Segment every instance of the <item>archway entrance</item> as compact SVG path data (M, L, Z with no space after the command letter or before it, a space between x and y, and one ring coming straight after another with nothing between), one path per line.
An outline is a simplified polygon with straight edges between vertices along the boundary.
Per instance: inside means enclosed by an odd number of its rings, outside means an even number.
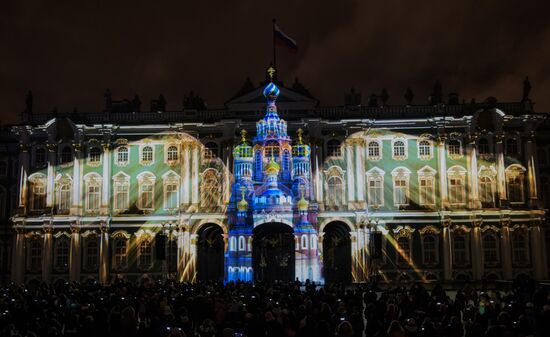
M266 223L255 228L253 234L253 260L254 280L266 282L270 283L278 280L286 282L294 280L295 270L295 242L293 229L287 225L282 223Z
M203 226L198 232L197 253L197 266L198 280L203 281L223 281L224 275L224 249L223 230L219 225L210 223Z
M339 222L333 222L324 227L323 248L323 273L326 283L351 283L352 278L351 271L351 239L349 227L345 223Z

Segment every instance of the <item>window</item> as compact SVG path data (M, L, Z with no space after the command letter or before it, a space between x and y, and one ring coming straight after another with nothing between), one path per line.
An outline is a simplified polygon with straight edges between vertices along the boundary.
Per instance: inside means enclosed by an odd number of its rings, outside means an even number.
M461 145L459 141L457 140L450 140L448 144L448 152L449 156L461 156Z
M264 147L264 157L269 159L269 161L272 157L275 161L278 161L279 157L279 146L278 142L274 141L268 141Z
M451 204L464 204L464 187L462 178L454 177L456 178L450 178L449 181L449 189L450 191L449 196L449 200Z
M114 265L115 269L123 269L126 267L127 263L127 240L123 238L117 238L114 243Z
M95 147L91 147L89 151L89 163L92 164L96 164L100 163L101 159L101 150L97 147L93 146Z
M510 176L507 178L508 192L509 201L513 203L521 203L524 201L523 194L523 176L521 175L517 175L515 176Z
M517 155L518 153L518 145L517 140L513 138L510 138L506 140L506 154L512 156Z
M42 259L42 241L38 238L36 237L31 239L29 251L29 268L32 270L37 270L41 267Z
M431 235L425 235L423 238L423 260L425 264L434 264L438 262L437 242L437 238L435 236Z
M494 206L494 186L492 178L487 176L482 176L480 179L480 200L483 206L487 207L490 206Z
M61 213L65 213L69 212L71 204L71 185L68 183L64 183L59 186L58 202L58 212Z
M481 138L478 142L478 154L481 155L486 155L490 154L489 142L488 141L486 138Z
M117 163L123 165L127 164L129 160L129 152L128 147L124 146L122 146L117 149Z
M368 179L368 191L369 205L373 206L378 207L383 205L383 178L381 177L373 177Z
M456 265L463 266L467 264L469 259L468 258L468 253L467 240L465 234L455 234L453 237L453 260Z
M328 156L335 156L335 157L343 155L341 153L341 145L340 141L335 139L332 139L327 142L327 152Z
M212 142L209 142L205 144L204 160L205 159L215 159L218 155L218 146L216 143Z
M153 209L154 201L154 187L153 183L149 182L145 182L141 184L140 185L140 193L139 191L140 199L140 208L143 209Z
M528 249L528 242L527 235L521 230L514 230L512 234L512 255L514 264L518 265L522 265L527 264L529 260Z
M99 249L98 240L95 238L91 238L86 240L86 246L85 250L86 254L86 268L90 270L97 268L98 264L98 255Z
M46 205L46 187L43 179L38 178L31 182L31 210L43 210Z
M398 159L402 159L406 157L406 150L404 141L402 141L398 140L400 141L395 141L393 145L393 154L394 158Z
M409 262L410 250L410 245L409 238L407 237L403 237L403 236L398 238L397 243L397 263L400 264L408 264Z
M380 146L378 142L374 141L370 141L368 144L368 155L369 159L374 160L379 159L380 157Z
M98 182L94 181L89 181L87 187L87 196L86 209L90 211L95 211L99 210L100 206L100 186Z
M72 151L70 147L68 146L66 146L62 148L60 162L62 164L72 162L73 158Z
M69 257L69 245L68 241L69 240L61 239L56 242L55 255L55 265L56 269L60 269L63 270L68 269Z
M434 182L434 178L432 177L424 177L419 179L419 201L420 205L434 205L435 203Z
M138 250L138 266L141 268L150 268L152 265L152 240L148 239L144 239L139 243Z
M241 251L245 251L246 249L246 241L244 236L239 236L238 241L238 250Z
M153 160L153 148L150 146L145 146L144 148L143 146L141 160L144 163L151 163Z
M176 146L172 145L168 147L167 152L167 160L170 161L177 161L178 159L178 150Z
M41 167L45 165L46 161L46 149L44 148L37 148L35 151L35 158L34 162L36 167Z
M118 182L115 182L114 188L115 192L114 208L117 210L125 210L129 208L129 183L126 181L122 181Z
M204 175L203 179L202 188L202 196L201 201L203 207L215 207L219 206L221 194L220 196L220 188L218 180L217 175L213 170L208 170Z
M394 180L394 205L399 206L408 205L408 182L406 178L404 177L395 177Z
M174 183L167 183L169 184L165 184L164 207L166 209L174 209L178 208L178 185Z
M483 246L484 260L485 264L490 264L488 265L494 264L499 262L498 246L496 234L487 234L483 236Z
M0 176L7 176L8 172L8 168L7 161L3 160L4 161L0 161Z
M418 154L421 159L426 159L431 157L432 156L431 145L429 141L427 140L421 140L418 144Z
M334 208L343 205L343 183L341 178L337 176L331 176L327 181L327 194L326 192L327 207L331 207Z

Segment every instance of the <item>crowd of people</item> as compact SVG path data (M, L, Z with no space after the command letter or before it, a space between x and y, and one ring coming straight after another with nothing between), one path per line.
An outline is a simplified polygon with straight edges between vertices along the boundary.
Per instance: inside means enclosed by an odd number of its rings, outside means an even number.
M368 285L343 286L339 285L318 286L309 282L278 283L272 284L231 283L227 284L205 283L186 284L171 281L131 283L118 279L110 285L100 285L92 281L81 284L60 282L53 285L23 286L9 285L0 288L0 336L87 336L118 337L153 336L188 337L282 337L286 336L307 337L339 336L344 337L377 336L383 337L480 336L547 336L550 332L550 300L547 290L528 279L518 280L506 290L483 291L468 285L457 291L445 291L439 284L427 289L423 284L413 284L380 290Z

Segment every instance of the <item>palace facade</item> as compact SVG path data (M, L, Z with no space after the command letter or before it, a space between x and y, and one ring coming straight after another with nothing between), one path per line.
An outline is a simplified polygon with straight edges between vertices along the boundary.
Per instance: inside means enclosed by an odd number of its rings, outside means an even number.
M2 206L2 281L27 282L84 281L89 278L105 283L117 276L129 279L173 277L181 281L218 280L264 281L306 279L322 282L365 282L373 277L384 283L409 280L453 282L457 281L510 280L523 273L539 280L548 279L549 230L545 214L550 200L548 167L550 151L547 114L535 113L527 92L520 103L499 103L492 97L481 103L459 103L455 94L444 103L437 85L428 105L413 105L409 94L407 106L386 105L373 96L365 106L356 92L346 95L346 106L322 107L298 81L290 88L271 78L256 88L250 82L220 110L207 110L199 96L186 97L183 111L166 111L163 95L151 103L151 112L140 112L139 99L116 101L106 92L104 113L33 114L29 101L21 124L3 128L0 153L0 202Z

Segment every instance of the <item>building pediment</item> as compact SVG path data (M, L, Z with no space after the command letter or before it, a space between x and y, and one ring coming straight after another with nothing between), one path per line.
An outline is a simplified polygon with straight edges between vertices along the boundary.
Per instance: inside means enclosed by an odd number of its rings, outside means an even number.
M277 105L280 110L306 110L313 109L317 106L318 102L317 100L287 88L279 87L280 93L277 99ZM264 109L266 104L265 98L263 95L263 86L246 93L232 99L226 103L226 106L229 111L255 111Z

